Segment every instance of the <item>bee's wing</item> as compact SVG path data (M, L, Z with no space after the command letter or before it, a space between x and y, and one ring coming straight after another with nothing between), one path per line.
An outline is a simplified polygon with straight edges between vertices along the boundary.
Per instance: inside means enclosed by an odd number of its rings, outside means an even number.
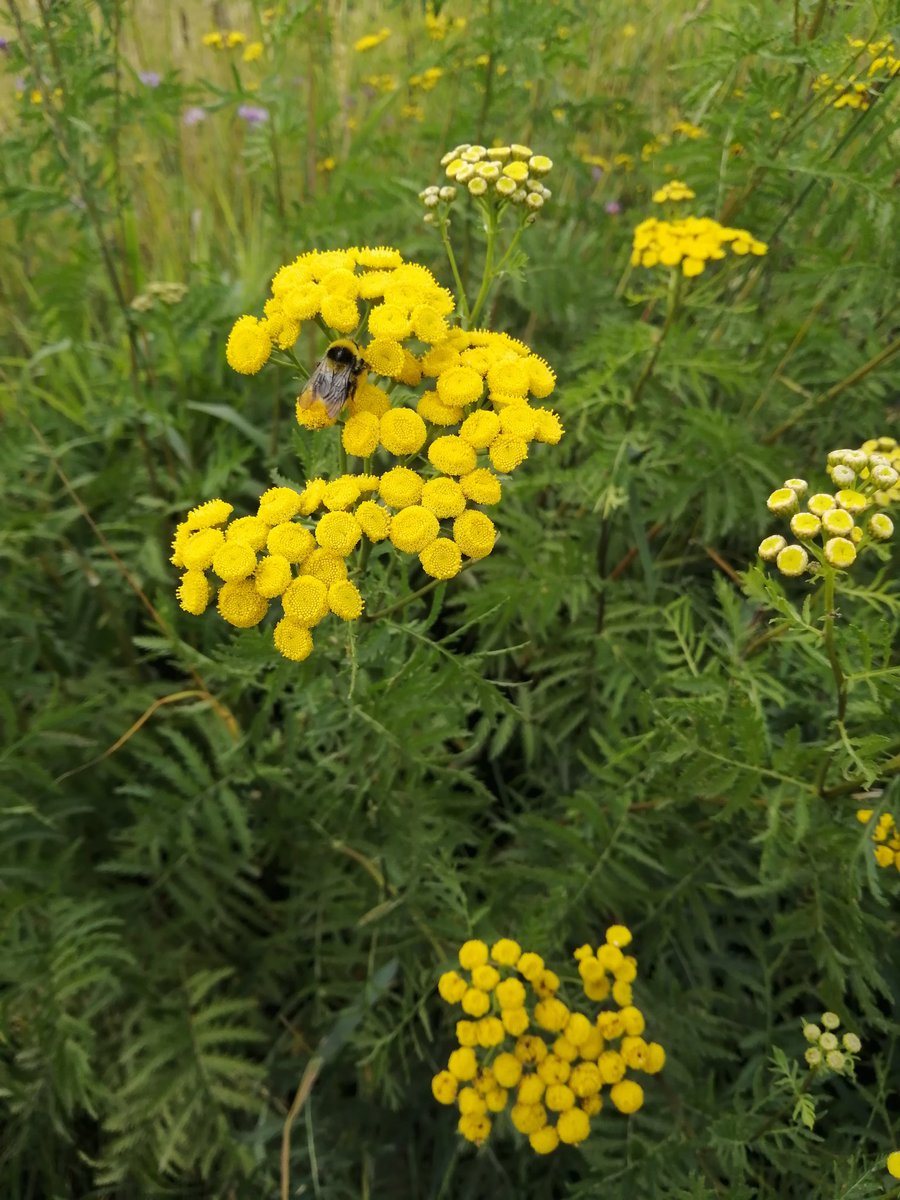
M318 400L324 405L330 418L335 418L349 398L354 378L351 368L347 365L335 363L326 357L319 362L299 398L298 402L301 408L308 408Z

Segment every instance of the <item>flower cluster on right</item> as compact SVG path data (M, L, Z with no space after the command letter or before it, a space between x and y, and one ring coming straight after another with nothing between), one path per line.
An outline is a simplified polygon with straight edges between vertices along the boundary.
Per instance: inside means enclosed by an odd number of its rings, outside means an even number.
M649 268L659 266L672 268L680 266L684 277L700 276L708 262L726 258L726 247L737 256L751 255L760 256L767 254L768 246L745 229L724 226L712 219L691 216L670 221L650 217L641 222L634 231L631 265ZM665 195L664 200L682 199L683 194Z
M465 942L458 953L460 970L445 971L437 984L442 999L451 1006L460 1005L464 1016L456 1024L458 1047L450 1055L446 1069L433 1076L432 1090L437 1102L459 1108L458 1132L467 1140L480 1145L487 1139L499 1114L509 1109L510 1122L538 1154L550 1154L562 1144L577 1145L589 1137L591 1119L602 1110L604 1088L613 1107L623 1114L635 1113L643 1105L643 1088L627 1075L630 1070L655 1075L665 1064L665 1051L659 1043L644 1041L645 1016L632 1002L632 984L637 975L637 959L622 953L633 937L625 926L615 925L607 929L605 942L595 950L589 943L574 951L585 994L594 1003L611 999L615 1006L592 1019L559 999L560 980L539 955L526 951L513 939L502 938L490 947L479 939Z
M821 1024L824 1028L813 1022L805 1023L803 1027L804 1038L810 1043L804 1056L808 1066L817 1072L852 1075L855 1068L856 1056L861 1048L861 1042L856 1033L846 1031L839 1040L836 1032L840 1026L840 1018L836 1013L828 1011L821 1014Z
M789 544L782 534L769 535L761 543L757 552L763 560L773 562L784 576L797 577L816 569L816 564L846 569L852 566L860 551L873 543L888 541L894 533L894 523L883 509L900 499L900 448L892 436L868 440L858 449L839 449L829 452L826 469L835 491L810 494L804 511L799 504L809 489L807 481L800 478L790 478L767 498L767 506L772 513L789 520L790 531L799 542ZM859 523L865 517L865 526Z
M828 73L820 74L812 85L812 91L825 95L828 106L837 109L847 108L866 111L879 94L878 85L900 73L900 58L896 58L896 46L889 36L867 44L863 39L849 39L850 48L861 52L861 57L869 60L861 63L863 70L854 72L845 78L836 80Z
M884 811L879 817L872 831L872 839L874 843L874 856L877 866L885 869L894 866L900 873L900 832L892 815ZM867 826L873 817L873 809L859 809L856 813L857 820Z

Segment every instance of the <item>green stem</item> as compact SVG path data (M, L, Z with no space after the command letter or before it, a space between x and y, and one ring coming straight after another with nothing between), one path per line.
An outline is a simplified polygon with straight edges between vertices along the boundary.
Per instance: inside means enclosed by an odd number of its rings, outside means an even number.
M632 417L637 409L638 402L648 381L651 377L664 343L673 325L678 312L681 289L682 274L677 268L673 268L670 274L665 321L654 346L632 390L630 403Z
M365 615L366 621L373 621L381 619L403 609L410 603L428 594L446 580L433 579L427 584L390 605L374 613Z
M497 229L496 214L491 207L487 206L487 244L485 254L484 268L480 288L467 323L469 328L474 327L486 301L492 283L495 276L494 267L494 257Z
M824 588L824 629L823 636L826 654L830 663L835 684L837 697L837 722L843 723L845 716L847 700L847 683L840 662L835 642L835 585L836 575L833 569L826 566Z
M447 230L447 217L442 215L439 219L439 230L457 290L459 308L464 324L468 326L470 314L469 307L456 259Z

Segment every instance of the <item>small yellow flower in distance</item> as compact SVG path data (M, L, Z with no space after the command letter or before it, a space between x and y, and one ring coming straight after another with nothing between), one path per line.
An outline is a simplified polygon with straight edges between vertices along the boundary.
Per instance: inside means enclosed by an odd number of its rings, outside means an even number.
M508 474L515 470L528 456L528 443L522 438L501 433L491 444L489 448L489 457L494 468L501 473Z
M630 944L632 940L632 935L629 929L623 925L611 925L606 932L606 941L611 945L621 949Z
M224 581L244 579L254 573L257 565L256 553L247 545L240 542L230 542L225 541L218 549L213 559L212 567L216 574Z
M181 553L183 565L189 570L204 570L211 567L216 553L225 543L225 536L221 530L213 528L205 528L191 534L184 543Z
M485 991L492 991L500 981L500 975L496 968L489 964L482 964L472 969L472 980L473 986Z
M269 532L266 545L270 554L282 556L291 563L302 563L315 548L315 539L307 529L290 521L275 525Z
M225 582L219 592L217 605L219 613L225 621L237 628L251 628L260 622L268 610L268 601L259 595L250 580L243 580Z
M458 1082L448 1070L443 1070L435 1075L432 1080L432 1092L437 1102L448 1106L456 1100Z
M596 954L596 959L605 970L614 971L620 967L623 961L624 957L618 946L606 942L605 944L598 947Z
M869 505L868 499L861 493L852 489L842 489L835 494L835 499L838 505L854 516L864 511Z
M276 487L267 490L259 499L258 518L270 526L274 526L290 520L299 513L302 503L302 496L293 489L286 487Z
M809 561L807 551L798 545L788 545L780 551L776 557L776 564L781 573L789 577L798 577L805 572Z
M500 1019L493 1016L485 1016L477 1024L477 1042L483 1048L491 1048L502 1043L506 1036L506 1032Z
M597 1064L603 1082L607 1084L616 1083L624 1077L626 1065L621 1055L615 1051L607 1050L598 1055Z
M290 564L287 558L279 554L270 554L261 559L256 569L254 582L257 592L262 596L268 599L272 599L283 594L290 583L292 578Z
M211 48L219 49L224 47L224 39L222 33L218 31L213 31L203 35L201 41L203 46Z
M492 505L500 501L502 488L499 480L488 468L478 468L459 478L459 485L466 498L477 504Z
M795 537L807 540L814 538L821 530L821 521L816 515L806 512L800 512L791 517L790 528Z
M460 1134L467 1140L477 1145L481 1144L489 1136L492 1126L490 1119L484 1114L469 1113L461 1116L457 1127Z
M187 530L194 531L219 525L225 522L233 510L233 506L221 499L214 499L197 506L189 511L183 525Z
M390 529L391 515L386 508L374 501L367 500L360 503L355 510L354 514L365 536L372 542L379 542L387 539Z
M473 368L465 366L452 366L438 374L436 386L438 396L442 403L449 407L460 408L479 399L483 392L484 382L482 376ZM427 374L425 363L423 358L423 372Z
M180 583L176 593L176 597L182 609L192 615L201 615L207 608L211 595L210 585L203 571L199 570L188 570L181 577Z
M399 456L415 453L421 449L425 442L427 434L425 423L418 413L410 409L396 408L385 413L380 422L380 440L382 445L389 453Z
M894 859L894 853L888 846L880 845L875 848L874 854L877 865L882 868L890 867L893 863Z
M328 512L318 521L315 534L316 541L322 548L344 556L350 553L359 542L362 532L359 523L353 514L345 512Z
M636 979L637 975L637 960L630 956L625 956L621 964L615 971L615 976L617 980L630 983Z
M530 982L532 982L541 976L545 968L544 960L537 954L530 952L526 952L521 954L516 965L519 972Z
M453 435L445 435L434 440L428 449L428 458L434 467L445 474L458 476L467 474L475 469L477 461L476 452L470 444L459 436Z
M542 1155L550 1154L558 1148L560 1138L555 1127L547 1125L528 1134L531 1147L535 1153Z
M461 1047L450 1054L448 1062L448 1070L456 1079L462 1082L473 1080L477 1072L477 1060L473 1049L468 1047Z
M289 585L282 596L282 606L286 616L308 627L314 627L328 614L327 587L323 581L308 575L301 575Z
M471 971L476 967L486 964L488 960L488 946L481 940L467 940L460 948L458 957L460 964L463 968Z
M327 595L328 605L332 613L340 619L346 621L356 620L361 616L364 606L364 601L355 585L348 580L343 580L330 584Z
M342 432L342 443L347 453L365 458L373 454L378 444L380 427L378 418L371 412L362 411L351 415L345 422Z
M272 342L264 325L254 316L244 315L236 321L229 335L226 346L226 361L236 372L244 374L255 374L263 367L270 357L272 349Z
M857 554L856 548L851 540L840 537L834 537L826 541L824 549L825 558L831 565L841 569L849 568L855 561Z
M889 1154L886 1160L886 1168L888 1172L893 1178L900 1179L900 1150L896 1150Z
M598 1093L601 1089L603 1081L599 1070L595 1062L584 1061L578 1064L572 1071L568 1081L569 1086L577 1097L584 1098Z
M509 938L501 938L492 945L490 952L490 956L495 963L506 966L515 967L522 953L519 943Z
M441 997L447 1004L455 1004L460 1002L468 986L465 980L455 971L451 970L442 974L438 982L438 990Z
M650 1042L647 1046L644 1071L649 1074L655 1074L662 1070L665 1064L665 1051L661 1044L654 1042Z
M643 1015L639 1009L631 1005L621 1008L619 1013L625 1032L631 1036L637 1036L644 1032L645 1026L645 1020Z
M867 524L867 528L870 535L877 540L882 541L888 540L892 537L894 530L893 522L887 514L883 513L876 513L871 516Z
M553 1112L564 1112L572 1108L575 1103L575 1094L567 1084L562 1083L548 1086L544 1095L544 1103L547 1109Z
M629 1080L623 1080L612 1087L610 1091L610 1098L615 1107L624 1114L631 1114L639 1110L643 1103L643 1089L636 1082Z
M507 1032L512 1036L517 1038L522 1036L529 1027L529 1018L525 1007L517 1007L515 1008L504 1008L501 1012L501 1019Z
M537 1065L548 1055L548 1049L543 1039L535 1035L524 1035L517 1040L514 1050L516 1056L524 1065Z
M538 1075L545 1085L565 1083L571 1072L570 1062L551 1053L546 1056L538 1065L537 1070Z
M623 1007L631 1005L633 995L630 983L617 979L612 986L612 995L615 1002Z
M767 501L767 506L774 514L785 515L795 512L797 508L797 493L789 487L783 487L770 494Z

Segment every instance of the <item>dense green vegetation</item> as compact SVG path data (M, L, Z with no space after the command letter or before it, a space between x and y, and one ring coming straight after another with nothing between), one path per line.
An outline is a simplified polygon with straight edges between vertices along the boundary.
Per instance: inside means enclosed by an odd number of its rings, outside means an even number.
M875 854L889 814L900 820L896 542L865 536L853 565L788 576L756 556L761 538L788 528L765 504L790 476L828 493L827 453L897 434L899 77L892 68L900 11L882 3L580 5L499 0L439 4L313 2L176 6L143 0L9 2L3 12L0 286L2 410L0 870L0 1191L11 1200L99 1197L544 1198L630 1197L861 1200L900 1193L884 1162L900 1145L900 871ZM188 509L217 496L252 515L264 490L343 472L339 433L295 424L296 373L271 363L251 377L229 369L224 346L236 317L262 313L273 273L307 250L390 245L459 292L419 192L445 182L440 157L462 143L524 143L553 160L548 198L492 289L480 323L519 338L553 366L563 440L540 446L503 485L495 552L430 591L417 559L380 546L355 576L374 620L322 623L309 659L291 663L273 650L271 624L245 631L179 609L169 544ZM434 1101L430 1083L455 1047L454 1019L435 987L467 939L515 938L560 975L566 1002L588 1012L573 951L627 925L639 967L633 998L667 1056L631 1117L606 1100L587 1141L538 1157L504 1114L480 1149L456 1134L457 1112ZM699 272L631 262L635 227L652 218L706 217L750 232L766 252L726 253ZM478 293L486 246L478 204L460 188L449 227L468 303ZM809 1064L803 1026L831 1009L862 1044L838 1070ZM311 321L292 352L309 369L327 342ZM660 205L654 191L682 179L695 198Z

